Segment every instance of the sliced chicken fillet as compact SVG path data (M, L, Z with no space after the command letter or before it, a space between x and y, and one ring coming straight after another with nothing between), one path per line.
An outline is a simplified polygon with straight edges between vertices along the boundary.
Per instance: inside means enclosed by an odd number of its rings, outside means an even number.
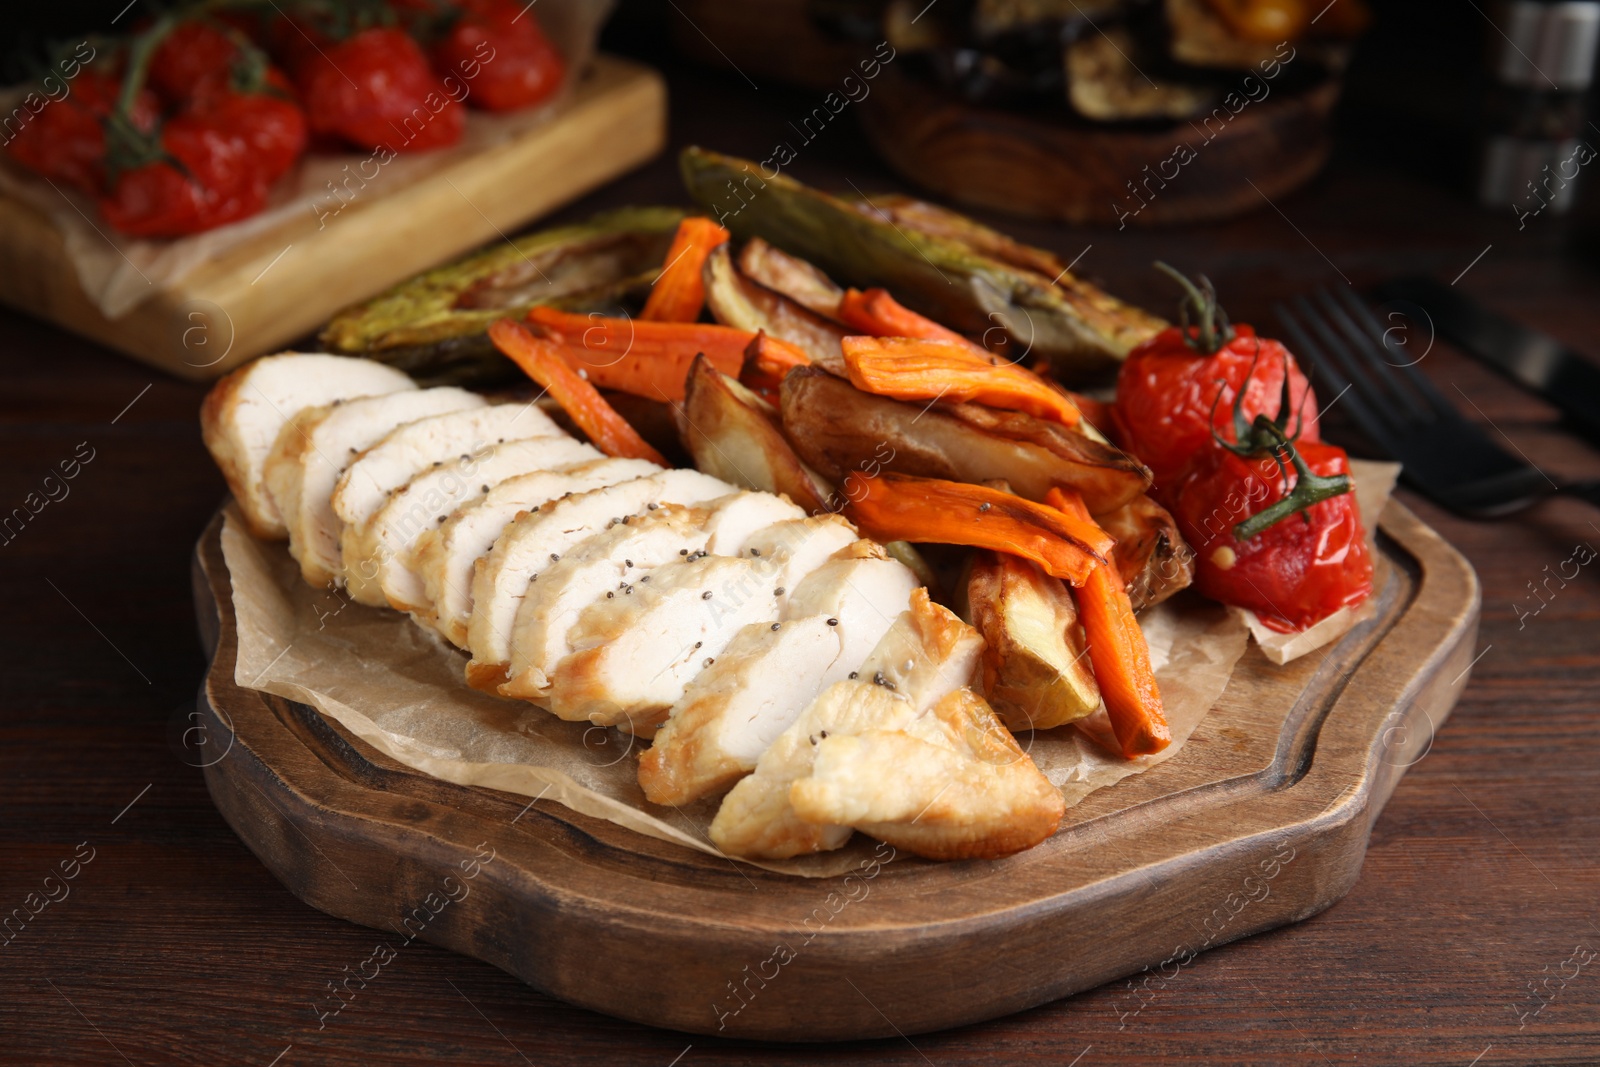
M880 727L853 734L819 739L810 776L794 782L788 796L796 814L807 823L853 827L897 847L931 859L993 859L1032 847L1056 832L1065 808L1062 793L1047 780L983 698L965 686L943 697L928 713L898 729Z
M896 619L907 610L918 583L913 573L869 541L856 541L846 545L848 555L825 562L799 582L785 604L783 627L775 632L770 626L747 627L721 657L692 682L640 762L639 780L651 802L683 804L723 788L755 768L762 753L825 688L859 670ZM831 642L807 641L805 636L819 629L832 637ZM787 679L785 686L766 684L772 678Z
M579 493L645 476L661 469L647 460L606 458L557 471L543 471L515 476L490 487L488 495L463 503L440 527L425 532L412 551L411 565L424 579L426 611L412 614L421 622L432 627L458 647L466 649L472 601L472 572L479 558L488 555L502 532L518 513L534 509L566 495Z
M371 518L401 489L423 473L450 462L468 474L488 449L501 442L534 438L571 439L546 415L528 403L494 405L432 416L400 426L355 458L338 481L330 504L342 524L341 547L347 589L357 602L377 606L386 604L373 566L367 565L379 550L368 529Z
M834 556L858 546L865 554L881 556L883 552L873 543L859 540L855 528L837 514L784 521L757 531L745 541L738 554L769 561L769 576L775 588L784 590L780 598L789 596L802 580ZM885 609L891 620L901 609Z
M777 621L779 604L753 560L707 555L697 559L660 566L651 572L649 584L636 584L629 595L598 601L583 611L568 637L575 651L554 666L546 706L560 718L623 726L636 733L656 725L682 696L686 685L717 658L745 624Z
M325 586L338 580L341 570L339 551L340 521L332 510L331 499L337 480L355 457L401 425L437 414L487 406L482 397L465 390L445 387L360 398L304 410L284 425L265 463L265 481L288 529L291 555L300 563L303 575L312 585Z
M811 775L818 745L828 738L855 735L871 730L898 730L912 723L928 709L971 679L983 645L981 636L946 609L931 602L924 588L912 593L910 609L897 618L858 670L858 678L838 682L827 688L761 756L753 773L739 781L724 799L710 829L711 840L727 854L757 858L783 858L841 847L853 832L848 825L803 820L790 802L791 786Z
M281 353L252 361L218 381L203 402L200 419L203 439L223 474L253 535L277 540L288 536L288 529L264 482L265 461L285 423L306 408L323 406L339 400L417 390L410 377L381 363L363 359L317 354Z
M426 588L420 575L410 565L411 551L426 530L440 526L465 500L486 496L490 486L506 478L537 471L558 471L603 457L596 448L567 436L507 441L462 460L448 461L420 475L391 496L367 524L365 538L367 557L362 561L376 571L376 584L389 605L403 611L425 611Z
M783 498L769 493L740 490L714 503L714 511L708 518L706 550L713 555L735 556L740 554L749 540L775 525L805 517L804 511Z
M503 532L490 553L476 566L472 586L473 607L468 626L468 646L473 656L466 673L468 684L492 693L506 680L511 656L511 637L519 604L534 576L582 541L613 523L647 510L651 503L701 504L728 494L734 487L694 470L670 470L575 495L517 517Z
M549 671L573 650L570 634L584 609L599 600L627 596L650 582L653 569L703 551L715 504L699 507L664 504L635 517L632 521L591 536L546 569L531 582L517 610L512 637L509 680L498 688L501 695L541 702L549 695Z

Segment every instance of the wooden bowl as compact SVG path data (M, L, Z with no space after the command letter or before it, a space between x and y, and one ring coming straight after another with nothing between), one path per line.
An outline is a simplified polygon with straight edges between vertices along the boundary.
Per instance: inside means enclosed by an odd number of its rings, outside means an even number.
M1331 148L1329 120L1341 89L1334 76L1305 89L1271 96L1207 127L1190 122L1154 129L1073 124L971 105L940 89L888 69L861 106L861 121L876 149L901 174L942 197L964 204L1031 218L1124 226L1204 221L1229 217L1256 209L1304 184L1324 165Z

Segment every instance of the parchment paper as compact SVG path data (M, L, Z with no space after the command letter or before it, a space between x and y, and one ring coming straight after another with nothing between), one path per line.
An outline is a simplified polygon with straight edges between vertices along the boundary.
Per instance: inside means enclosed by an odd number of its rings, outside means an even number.
M540 0L536 12L542 27L567 61L566 83L551 101L536 108L501 114L470 110L462 141L448 149L399 156L377 168L376 178L364 178L374 167L370 150L345 154L307 154L292 172L275 184L267 207L259 214L210 231L174 240L142 240L117 234L101 218L92 198L57 183L53 185L0 155L0 191L46 214L63 236L66 253L73 264L84 292L108 318L118 318L204 263L297 215L313 217L341 206L328 187L346 180L345 166L366 183L351 207L408 185L463 157L513 138L541 124L562 107L593 54L598 33L612 6L612 0ZM27 92L26 88L0 93L0 113L8 113Z
M636 781L637 742L615 731L561 721L530 704L501 700L468 688L462 678L464 655L398 613L356 605L339 594L306 586L283 544L259 542L246 532L234 506L230 504L222 536L238 625L236 683L311 705L399 763L452 782L488 786L533 798L545 798L657 838L718 855L705 833L720 801L713 798L682 809L649 805ZM1074 726L1022 735L1018 740L1071 805L1088 794L1175 756L1221 694L1246 644L1246 631L1226 609L1191 595L1181 595L1141 615L1173 735L1173 744L1157 755L1126 762L1101 750ZM759 866L811 878L837 874L856 867L871 847L859 834L854 845L836 852Z

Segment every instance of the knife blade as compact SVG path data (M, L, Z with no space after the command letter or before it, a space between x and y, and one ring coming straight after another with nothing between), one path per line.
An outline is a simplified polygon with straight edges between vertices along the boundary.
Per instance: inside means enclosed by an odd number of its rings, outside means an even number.
M1600 367L1551 337L1492 312L1461 291L1428 277L1408 277L1383 283L1374 290L1380 300L1410 303L1424 311L1439 335L1560 409L1568 418L1573 429L1600 445Z

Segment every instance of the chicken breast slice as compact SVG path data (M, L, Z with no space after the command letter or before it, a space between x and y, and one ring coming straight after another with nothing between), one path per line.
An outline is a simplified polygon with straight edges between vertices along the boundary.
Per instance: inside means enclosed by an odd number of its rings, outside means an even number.
M357 397L382 395L418 389L415 383L402 372L372 360L317 354L283 353L254 360L216 382L202 404L200 419L203 440L223 474L253 535L264 538L284 539L289 532L264 480L266 459L285 423L303 410Z
M342 401L301 411L282 428L264 465L266 485L288 528L291 555L300 563L304 577L315 586L337 582L341 569L339 546L340 519L332 511L331 498L339 478L356 456L372 446L397 427L432 415L487 406L483 397L462 389L444 387Z
M424 611L412 613L418 621L433 628L458 647L466 649L472 602L472 575L479 558L488 555L504 529L520 512L535 509L558 498L649 475L661 469L651 461L607 457L557 471L542 471L515 476L490 487L488 495L464 502L441 526L425 532L412 550L410 566L422 576L425 592Z
M706 548L714 505L699 507L666 504L588 538L533 579L518 607L512 637L509 680L498 688L502 695L541 702L549 696L549 670L574 650L569 638L584 609L599 600L627 596L648 583L655 568L699 553Z
M583 611L568 638L574 650L552 668L545 706L562 719L624 726L631 732L649 731L682 696L686 685L702 670L711 666L744 625L760 622L770 624L778 618L779 604L755 560L724 556L703 556L653 569L648 584L637 584L624 596L597 601Z
M769 561L769 576L781 599L787 597L803 579L836 555L853 545L859 544L867 555L882 556L881 551L872 542L859 541L855 528L840 516L829 514L785 521L755 532L744 543L740 554ZM888 618L892 620L901 608L886 611Z
M511 656L511 640L517 609L533 577L585 539L615 523L647 510L650 504L701 504L728 494L734 487L692 469L668 470L572 496L518 517L506 527L490 552L475 568L472 585L473 608L468 625L468 645L472 658L465 671L469 685L493 693L507 678Z
M485 496L492 485L509 477L540 471L558 471L603 457L592 445L564 436L508 441L462 460L447 462L421 474L392 495L368 523L366 540L372 545L368 559L376 571L376 583L388 605L408 613L426 611L426 587L419 573L410 566L411 551L425 530L440 526L456 508L470 498Z
M713 503L713 510L708 517L706 550L713 555L739 555L754 536L777 524L803 518L806 512L784 498L770 493L741 490Z
M852 735L831 735L818 741L811 773L793 784L788 796L796 814L810 824L851 826L898 848L932 859L994 859L1032 847L1056 832L1066 806L1060 791L1049 782L981 696L965 686L941 698L928 713L899 729L874 728Z
M742 630L716 662L693 680L640 761L639 782L652 803L680 805L721 790L755 768L762 754L826 688L859 670L896 619L907 610L918 582L912 572L870 541L856 541L846 547L846 556L825 562L799 583L786 604L781 629L757 623ZM785 685L766 684L773 677L787 680Z
M347 589L357 602L380 607L386 604L374 562L379 547L371 531L371 519L396 493L421 474L450 462L468 478L490 447L509 441L547 438L571 440L546 414L529 404L499 404L436 415L400 426L355 458L340 477L331 500L332 510L342 524L340 545Z
M754 772L740 780L724 799L710 829L711 840L728 855L774 859L840 848L854 832L849 825L802 820L790 801L791 786L811 775L819 743L825 740L877 730L892 731L906 727L943 698L971 680L984 642L978 633L946 609L931 602L925 589L919 588L912 593L910 608L896 619L858 671L858 678L837 682L823 691L759 758Z

